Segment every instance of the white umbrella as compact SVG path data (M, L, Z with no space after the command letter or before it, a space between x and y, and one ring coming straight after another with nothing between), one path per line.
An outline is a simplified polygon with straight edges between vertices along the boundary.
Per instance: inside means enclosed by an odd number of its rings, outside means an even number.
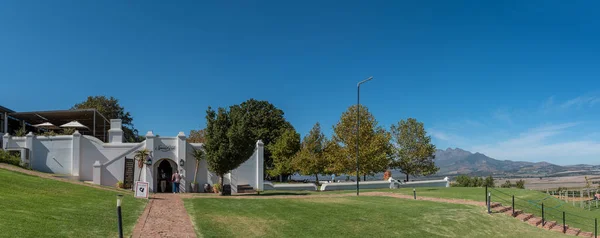
M52 129L56 129L60 128L58 127L53 124L49 122L44 122L44 123L33 125L33 126L37 128Z
M90 129L86 126L76 121L72 121L70 122L62 125L59 127L68 128L84 128L89 130Z

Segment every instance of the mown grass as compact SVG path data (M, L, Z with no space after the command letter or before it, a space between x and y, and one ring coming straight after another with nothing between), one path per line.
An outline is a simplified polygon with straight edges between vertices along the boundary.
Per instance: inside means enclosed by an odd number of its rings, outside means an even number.
M16 172L0 169L0 237L118 237L116 210L116 196L119 192L105 190L82 185L41 178ZM125 194L122 207L124 234L130 235L137 220L144 208L146 200L134 199L132 193L122 192Z
M536 228L508 216L500 214L488 215L483 207L401 199L386 197L328 197L311 196L304 198L244 199L212 198L190 198L184 200L186 208L194 223L199 237L561 237L561 234Z
M562 212L565 211L565 216L566 224L572 227L583 229L583 231L594 232L595 228L594 218L600 219L600 210L595 210L589 211L580 207L579 203L575 203L575 207L572 203L566 203L563 201L539 191L520 189L497 188L488 190L491 194L491 202L501 202L505 206L512 206L512 197L514 194L515 200L515 209L522 210L528 213L531 213L538 217L542 217L542 202L544 205L544 216L546 221L556 221L562 225ZM416 188L417 196L421 196L445 198L464 199L478 201L485 201L485 188L469 188L454 187L450 188ZM388 190L397 193L408 194L412 195L412 189L398 189L394 190Z

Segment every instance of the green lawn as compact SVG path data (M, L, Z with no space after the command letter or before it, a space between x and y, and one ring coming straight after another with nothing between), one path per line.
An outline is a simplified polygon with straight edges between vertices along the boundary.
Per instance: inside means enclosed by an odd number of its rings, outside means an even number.
M116 196L117 192L104 190L82 185L73 184L59 181L41 178L16 172L0 169L0 232L0 237L118 237L116 210ZM146 200L134 199L132 193L125 193L122 207L124 230L126 234L130 235L137 220L144 208Z
M492 195L491 202L499 202L506 206L512 206L512 195L515 195L515 209L519 209L537 216L541 218L541 204L544 203L546 221L556 221L562 224L562 212L566 211L566 223L572 227L580 228L585 231L594 232L594 218L600 219L600 210L593 209L592 211L581 209L578 203L574 207L572 203L567 203L539 191L520 189L512 189L498 188L493 190L489 189ZM450 188L417 188L417 196L437 197L463 199L479 201L485 201L485 188L468 188L452 187ZM397 189L395 190L388 190L393 192L412 195L412 189Z
M184 200L186 208L194 223L199 237L518 237L561 237L562 234L537 228L502 214L488 215L483 207L401 199L386 197L324 197L313 196L305 198L244 199L210 198L192 198Z

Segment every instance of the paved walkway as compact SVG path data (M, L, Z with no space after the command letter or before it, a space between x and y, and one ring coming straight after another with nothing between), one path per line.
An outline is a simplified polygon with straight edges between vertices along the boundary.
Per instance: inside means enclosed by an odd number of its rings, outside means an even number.
M158 194L153 194L145 210L138 220L133 232L133 237L136 238L141 237L145 238L164 237L176 237L195 238L196 236L192 222L184 207L181 197L177 194L160 193Z

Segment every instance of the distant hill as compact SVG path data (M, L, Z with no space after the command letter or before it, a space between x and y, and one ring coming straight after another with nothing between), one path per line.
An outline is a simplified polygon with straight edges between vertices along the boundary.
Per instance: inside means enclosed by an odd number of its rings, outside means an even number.
M536 162L538 163L520 161L500 160L494 159L480 153L474 153L458 148L449 148L445 150L437 150L435 162L440 169L437 175L455 175L462 174L484 176L488 175L501 176L544 176L574 169L571 167L565 167L545 162Z

